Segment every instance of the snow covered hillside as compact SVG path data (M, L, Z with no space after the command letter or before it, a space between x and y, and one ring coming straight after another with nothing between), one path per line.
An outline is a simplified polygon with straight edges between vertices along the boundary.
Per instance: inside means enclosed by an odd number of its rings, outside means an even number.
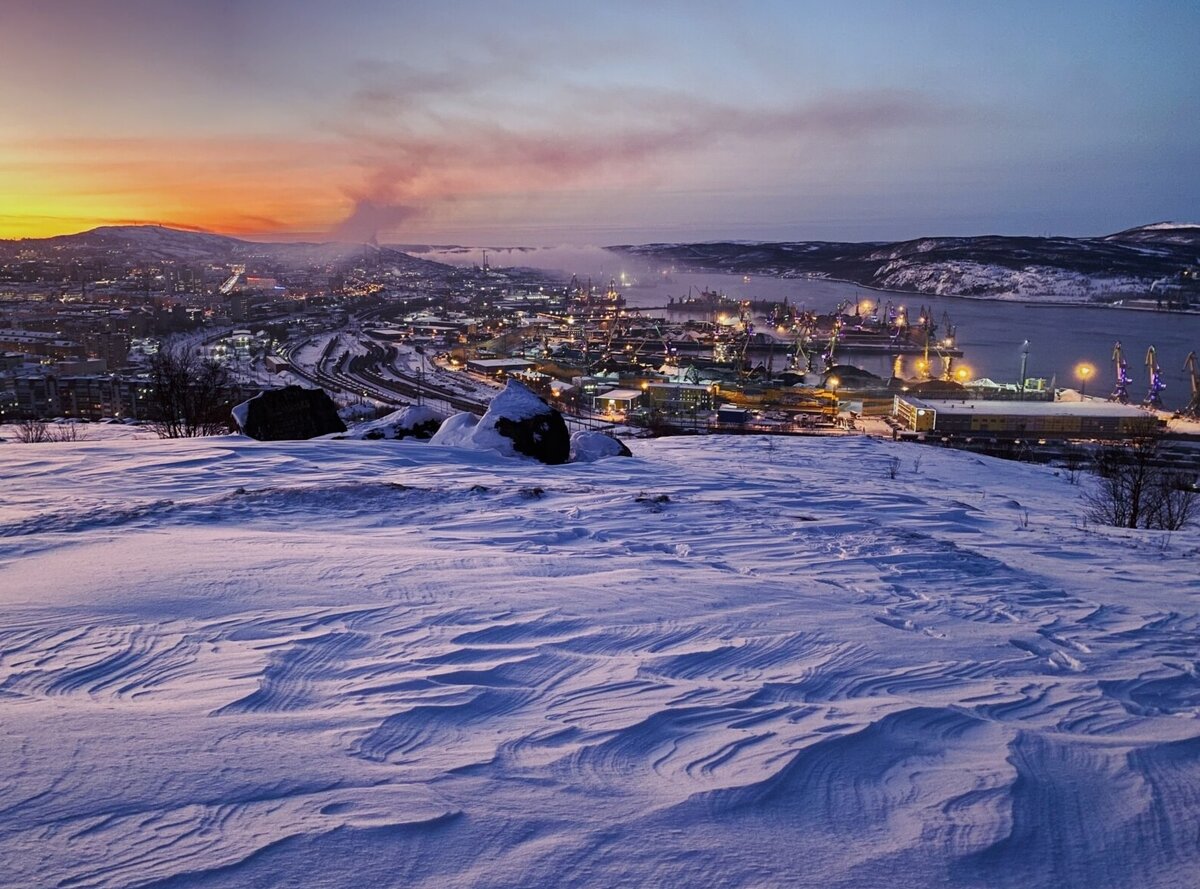
M1151 295L1152 287L1178 283L1180 271L1198 262L1200 226L1165 222L1143 226L1099 238L986 236L966 237L929 237L894 243L840 243L836 242L655 244L613 247L609 249L658 263L668 262L687 269L708 269L739 274L763 274L777 277L820 276L843 279L879 289L1017 301L1085 303Z
M635 457L551 467L498 455L403 441L256 442L233 438L0 446L0 884L7 886L773 886L1188 887L1200 871L1200 531L1164 535L1080 526L1077 488L1054 470L875 440L712 438L632 442Z

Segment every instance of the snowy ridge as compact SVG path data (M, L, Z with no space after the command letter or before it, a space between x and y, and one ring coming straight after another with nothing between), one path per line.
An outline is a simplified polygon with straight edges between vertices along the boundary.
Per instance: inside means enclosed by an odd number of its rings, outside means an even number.
M1142 226L1141 229L1147 231L1166 231L1187 230L1200 229L1200 225L1193 223L1161 222Z
M895 243L854 243L820 242L742 244L735 242L618 246L609 249L658 262L669 261L687 269L711 269L738 274L833 277L880 289L995 299L1083 303L1148 294L1156 281L1176 280L1181 270L1200 261L1200 226L1160 222L1097 238L984 236L964 237L929 237Z
M1196 529L1175 536L1078 527L1077 489L1052 470L870 440L776 440L770 450L748 437L631 442L636 457L551 467L478 451L390 440L259 443L235 436L186 442L104 442L0 446L6 495L0 507L0 759L0 857L11 885L377 886L520 885L1185 886L1200 866L1200 669ZM903 459L897 479L887 478L891 456Z
M1039 300L1047 296L1055 297L1057 301L1087 303L1099 297L1148 292L1154 279L1110 276L1102 277L1045 266L1030 266L1014 269L977 262L953 261L914 264L903 259L883 264L876 274L874 284L882 289L913 291L937 295L980 296L1009 300Z
M252 258L268 258L289 267L309 267L375 256L415 270L445 269L438 263L414 258L395 249L368 244L333 242L257 242L208 232L173 228L160 225L118 225L100 227L74 234L46 238L0 239L0 256L13 256L22 251L52 252L55 256L70 255L87 257L96 253L125 253L130 258L175 261L209 261L223 263Z

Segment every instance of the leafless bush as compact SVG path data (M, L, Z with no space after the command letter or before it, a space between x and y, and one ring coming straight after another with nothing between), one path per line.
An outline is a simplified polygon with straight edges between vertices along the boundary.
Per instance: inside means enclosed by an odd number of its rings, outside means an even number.
M87 438L86 432L77 423L67 423L58 425L50 430L50 441L61 442L71 442L82 441Z
M1168 531L1179 530L1191 522L1200 512L1200 490L1195 476L1189 477L1181 473L1164 473L1156 481L1156 488L1152 493L1152 503L1148 526Z
M150 363L150 397L153 429L160 438L180 438L221 434L228 430L233 391L231 375L221 364L189 351L165 349L154 355Z
M42 420L26 419L16 425L16 440L21 443L41 443L51 441L49 424Z
M84 440L87 436L76 423L51 424L43 420L33 419L26 419L17 424L16 431L16 440L21 443L38 443L71 442Z
M1063 455L1063 466L1066 470L1068 480L1071 485L1078 485L1083 471L1087 462L1087 455L1083 448L1077 445L1068 445Z
M892 456L888 461L886 465L886 470L888 478L893 480L897 478L898 473L901 463L899 456Z
M1156 426L1148 426L1146 430L1126 444L1105 446L1095 454L1093 469L1098 478L1096 485L1083 494L1088 518L1093 521L1119 527L1154 529L1172 531L1181 529L1200 512L1200 496L1195 477L1165 465L1161 455L1161 433Z

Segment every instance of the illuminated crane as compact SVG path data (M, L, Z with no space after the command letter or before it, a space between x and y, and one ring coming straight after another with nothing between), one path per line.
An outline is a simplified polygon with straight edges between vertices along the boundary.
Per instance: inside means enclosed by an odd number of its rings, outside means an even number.
M835 364L835 354L842 325L840 313L834 322L830 339L822 356L824 367L827 372Z
M790 365L790 369L804 374L813 370L812 359L805 346L809 339L809 332L804 328L797 326L794 341Z
M1182 368L1190 373L1191 399L1188 405L1183 411L1184 415L1194 419L1200 419L1200 371L1198 371L1198 361L1196 353L1193 349L1188 355Z
M1109 401L1116 401L1122 404L1127 404L1129 400L1128 389L1131 382L1128 372L1128 365L1123 355L1121 342L1117 341L1114 348L1112 359L1114 366L1116 380L1113 392L1109 397Z
M1167 387L1162 379L1161 367L1157 362L1155 346L1150 346L1147 351L1145 363L1149 381L1148 391L1143 405L1150 408L1161 409L1162 405L1161 392Z

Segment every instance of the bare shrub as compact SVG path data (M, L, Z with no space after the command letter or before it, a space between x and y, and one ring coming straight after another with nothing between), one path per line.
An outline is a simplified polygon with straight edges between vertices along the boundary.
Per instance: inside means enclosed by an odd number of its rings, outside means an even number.
M49 424L42 420L26 419L18 423L16 427L16 440L21 443L41 443L51 441Z
M1192 521L1200 512L1200 490L1195 476L1188 476L1182 473L1164 473L1155 482L1156 488L1152 493L1152 506L1147 526L1168 531L1180 530Z
M86 439L86 434L77 423L52 424L43 420L33 419L26 419L16 424L16 440L20 443L45 443L81 441Z
M1083 471L1087 462L1087 455L1085 450L1080 446L1072 444L1067 446L1063 458L1063 466L1066 470L1068 480L1071 485L1078 485Z
M1095 454L1093 466L1098 482L1084 494L1088 518L1095 522L1119 527L1153 529L1173 531L1182 528L1200 511L1200 494L1194 477L1165 465L1161 452L1162 433L1156 423L1147 425L1145 430L1126 444L1104 446Z
M228 431L233 392L232 378L226 368L216 362L189 351L165 349L154 355L150 363L150 397L153 429L160 438L176 438L215 435Z
M66 424L57 425L49 431L50 441L59 442L73 442L86 440L87 436L85 431L77 423L64 423Z

